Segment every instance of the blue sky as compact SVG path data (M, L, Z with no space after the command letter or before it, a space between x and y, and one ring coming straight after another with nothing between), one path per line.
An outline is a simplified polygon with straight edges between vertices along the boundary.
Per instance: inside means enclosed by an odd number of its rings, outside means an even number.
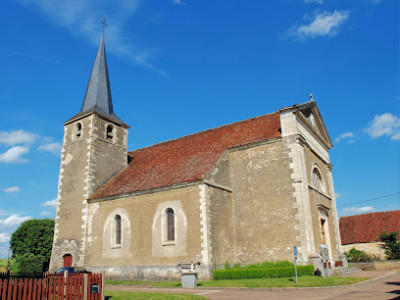
M309 92L314 95L334 144L331 154L339 215L400 209L400 174L399 7L398 0L293 0L270 1L148 0L80 1L32 0L4 0L1 5L0 76L0 212L0 257L6 257L9 237L22 221L32 218L54 218L63 127L62 123L79 112L102 30L99 20L106 16L106 46L115 113L130 126L129 151L138 148L192 133L275 111L283 107L307 101ZM356 204L352 203L395 193L396 195Z

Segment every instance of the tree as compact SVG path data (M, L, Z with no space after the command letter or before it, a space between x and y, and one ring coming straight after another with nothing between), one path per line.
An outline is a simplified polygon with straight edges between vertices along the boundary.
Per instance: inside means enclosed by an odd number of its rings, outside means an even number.
M19 258L23 266L29 259L35 266L38 265L38 259L42 260L41 265L46 264L50 261L54 230L54 220L50 219L44 219L40 220L36 219L32 219L22 223L16 231L12 235L10 241L10 245L12 252L12 258ZM31 256L26 256L22 259L22 255L31 254ZM37 257L37 259L33 259L33 257Z
M400 247L399 236L399 232L396 232L388 233L384 230L379 236L380 239L384 244L380 247L384 249L388 260L395 260L400 259Z

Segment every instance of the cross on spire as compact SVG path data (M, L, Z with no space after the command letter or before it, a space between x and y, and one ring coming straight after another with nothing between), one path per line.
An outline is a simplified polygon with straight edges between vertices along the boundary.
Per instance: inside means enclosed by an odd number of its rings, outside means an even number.
M105 19L105 15L103 19L104 20L100 20L100 24L101 22L103 26L103 37L104 35L104 28L109 26L108 25L107 23L106 25Z

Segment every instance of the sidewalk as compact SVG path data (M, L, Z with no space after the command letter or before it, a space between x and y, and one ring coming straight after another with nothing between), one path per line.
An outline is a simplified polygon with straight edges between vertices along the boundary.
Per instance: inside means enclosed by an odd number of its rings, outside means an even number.
M171 288L152 288L134 285L106 285L106 290L116 290L146 292L173 293L201 295L209 299L223 300L228 299L278 299L378 299L395 299L400 296L400 278L398 272L394 271L362 271L360 272L351 274L348 276L359 277L373 277L372 279L359 283L351 285L327 287L297 288L197 288L193 289Z

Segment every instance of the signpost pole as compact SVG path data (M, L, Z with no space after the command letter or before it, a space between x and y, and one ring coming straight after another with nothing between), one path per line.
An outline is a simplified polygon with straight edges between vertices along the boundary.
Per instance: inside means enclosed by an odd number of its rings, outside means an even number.
M298 284L297 266L297 247L295 246L293 246L294 261L295 271L296 284Z

